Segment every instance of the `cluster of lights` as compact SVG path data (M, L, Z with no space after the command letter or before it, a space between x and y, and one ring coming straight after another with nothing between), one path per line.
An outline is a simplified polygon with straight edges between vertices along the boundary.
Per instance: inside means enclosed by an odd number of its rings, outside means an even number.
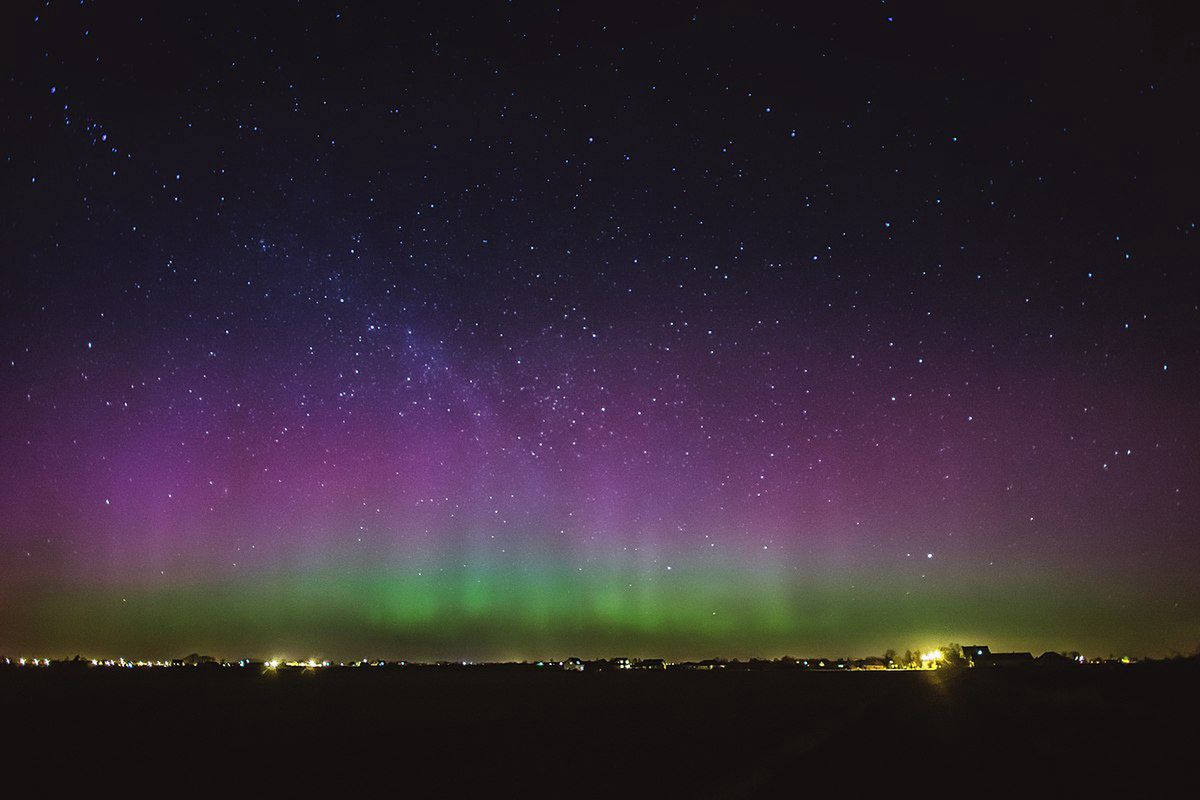
M128 660L124 658L110 659L93 659L86 662L93 667L128 668L165 668L183 666L199 666L198 663L185 664L168 660ZM4 665L31 666L46 667L51 666L52 662L49 658L18 658L15 662L10 658L5 657ZM250 661L243 659L236 662L219 662L220 667L245 667L250 665ZM329 662L324 662L315 666L329 666ZM64 661L59 663L79 663L77 658L75 662ZM313 662L305 662L306 667Z
M944 660L944 653L940 650L934 650L920 654L920 660L922 664L930 668L932 668Z
M270 670L274 670L280 667L286 667L310 669L315 669L328 668L333 666L332 662L325 660L319 661L313 658L301 661L292 660L288 660L281 658L274 658L264 663L264 667ZM243 666L248 662L237 662ZM343 662L337 666L346 666ZM385 662L378 662L381 665Z

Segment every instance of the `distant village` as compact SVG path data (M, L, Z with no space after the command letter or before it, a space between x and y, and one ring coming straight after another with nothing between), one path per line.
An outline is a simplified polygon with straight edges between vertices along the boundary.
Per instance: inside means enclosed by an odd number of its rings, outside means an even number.
M74 669L115 668L127 669L172 668L242 669L268 671L343 668L463 669L558 670L571 672L648 671L711 671L716 670L749 671L796 670L825 671L882 671L960 669L1068 668L1092 665L1127 665L1151 660L1126 657L1087 658L1075 652L1047 651L1036 657L1030 652L993 652L988 645L950 645L928 651L887 651L881 656L858 658L798 658L787 656L776 659L752 658L748 660L717 658L695 661L671 661L659 658L632 658L624 657L508 662L447 661L427 662L368 659L346 662L315 659L297 660L282 658L259 660L247 658L229 661L198 654L180 658L154 660L96 659L77 656L67 659L3 657L0 668L70 668Z
M1140 660L1128 657L1087 659L1078 653L1047 651L1036 657L1031 652L993 652L988 645L948 646L926 652L908 651L902 654L889 650L883 656L859 658L798 658L787 656L777 659L753 659L745 660L716 658L698 661L673 662L658 658L644 659L617 658L590 660L570 658L560 662L535 662L535 666L550 666L574 671L647 670L740 670L744 671L793 670L857 671L928 670L948 668L1072 667L1088 664L1132 664Z

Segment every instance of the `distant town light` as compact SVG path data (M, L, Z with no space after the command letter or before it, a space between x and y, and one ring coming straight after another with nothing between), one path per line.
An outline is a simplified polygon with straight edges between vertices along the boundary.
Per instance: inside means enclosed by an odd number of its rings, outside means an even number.
M923 664L928 666L932 666L942 661L944 657L944 655L941 650L936 650L920 654L920 659Z

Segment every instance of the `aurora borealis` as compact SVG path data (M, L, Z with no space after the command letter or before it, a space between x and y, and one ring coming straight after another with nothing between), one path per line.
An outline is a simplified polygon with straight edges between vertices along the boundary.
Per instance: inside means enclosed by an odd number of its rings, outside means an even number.
M845 655L970 639L1006 648L1166 654L1200 644L1200 324L1194 40L1168 11L1126 8L1103 18L1039 9L1036 21L972 17L969 8L865 4L834 10L750 11L734 5L567 9L497 2L463 11L366 5L22 6L2 11L16 44L5 57L3 268L0 292L0 653L437 658Z

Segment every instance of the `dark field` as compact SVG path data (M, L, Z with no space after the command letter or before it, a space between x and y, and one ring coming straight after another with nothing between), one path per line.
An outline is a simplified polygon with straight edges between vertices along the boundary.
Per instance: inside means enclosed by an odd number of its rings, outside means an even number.
M247 669L180 668L157 670L0 668L0 711L6 732L4 786L20 786L22 774L46 789L121 787L140 793L289 794L430 791L453 796L469 789L507 796L516 793L736 796L793 795L817 790L955 797L970 784L1021 790L1032 795L1120 787L1143 792L1175 782L1195 788L1200 669L1182 663L1054 670L898 672L650 672L574 673L496 668L369 668L261 673Z

